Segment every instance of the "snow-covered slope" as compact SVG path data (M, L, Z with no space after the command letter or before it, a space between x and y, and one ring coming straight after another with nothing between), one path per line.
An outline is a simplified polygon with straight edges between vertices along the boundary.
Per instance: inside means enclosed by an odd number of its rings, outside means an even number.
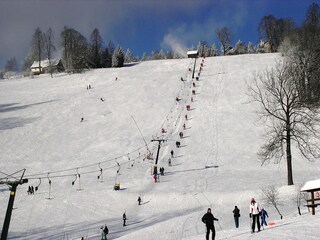
M261 167L255 154L262 142L263 127L257 123L257 104L248 104L246 81L250 80L256 72L275 65L277 54L262 54L198 59L194 76L198 76L201 62L203 67L198 81L192 79L193 59L152 61L129 65L119 69L105 69L93 70L80 74L43 75L27 78L0 81L0 177L24 168L29 182L18 187L9 233L9 239L79 239L83 237L98 240L100 227L107 224L110 230L109 239L203 239L205 230L201 218L208 206L213 209L213 213L220 221L216 223L217 239L258 239L271 238L300 239L303 235L311 239L319 233L315 228L320 221L318 217L310 216L303 207L304 216L298 218L294 199L296 192L295 187L286 187L286 166L284 162L278 165L271 164ZM280 210L285 218L281 221L271 206L265 206L275 227L268 227L268 231L253 235L249 233L248 211L250 198L254 196L263 206L260 187L274 185L280 189L282 202ZM296 185L318 178L319 166L317 162L309 163L298 155L294 155L294 180ZM160 182L154 183L151 172L154 161L145 158L149 149L156 158L158 144L150 140L166 139L161 145L158 166L165 168L165 175L160 177ZM0 189L0 224L3 224L9 193L8 188L2 185ZM232 212L236 204L241 210L240 228L235 231ZM28 185L39 186L39 190L33 195L27 195ZM126 211L129 226L122 227L122 215ZM172 148L175 156L172 160L172 166L167 166ZM114 183L120 183L121 191L113 191ZM141 207L136 203L139 194L143 201ZM181 148L176 148L175 141L181 141ZM309 225L312 235L306 235ZM179 134L182 130L184 137L180 139ZM101 168L103 177L98 179ZM186 105L190 105L190 110L186 111ZM167 133L161 133L161 128L165 129ZM174 99L179 96L179 103Z

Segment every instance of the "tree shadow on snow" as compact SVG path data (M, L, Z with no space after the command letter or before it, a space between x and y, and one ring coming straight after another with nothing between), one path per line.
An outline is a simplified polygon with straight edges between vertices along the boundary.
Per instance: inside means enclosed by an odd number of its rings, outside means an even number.
M23 127L23 126L31 123L40 118L36 117L32 118L28 118L10 117L12 118L8 118L0 119L0 130L7 130L19 127Z
M48 101L41 102L30 104L18 106L14 106L20 104L18 103L2 104L0 104L0 112L8 112L20 110L28 108L34 106L43 104L48 103L55 101L56 100L52 100Z

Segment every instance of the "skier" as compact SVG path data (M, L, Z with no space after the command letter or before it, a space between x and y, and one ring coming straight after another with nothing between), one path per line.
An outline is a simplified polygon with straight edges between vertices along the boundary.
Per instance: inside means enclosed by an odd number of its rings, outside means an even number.
M192 94L195 95L195 90L192 90Z
M171 153L171 156L173 159L174 155L174 150L172 149L170 153Z
M105 101L104 98L100 98L100 99L103 103Z
M155 184L157 181L157 175L155 173L153 177L154 179Z
M82 117L80 122L83 122L84 120L84 118Z
M138 205L141 205L141 201L142 201L140 196L139 195L137 202L138 200Z
M186 124L184 122L183 127L184 131L186 128Z
M256 232L255 231L255 223L257 222L258 233L259 231L260 233L260 224L259 217L260 209L259 205L255 200L254 198L251 198L250 210L250 214L249 215L251 219L252 217L252 233Z
M212 232L212 240L215 240L215 232L214 221L218 221L218 219L214 217L212 213L211 212L211 208L208 208L207 212L202 218L202 222L206 224L206 229L207 227L206 234L206 240L209 240L210 229Z
M125 211L123 214L123 226L126 226L126 221L127 219Z
M188 119L188 117L186 113L185 118L187 121Z
M105 224L104 228L102 227L100 228L104 230L102 230L102 235L101 240L107 240L107 235L109 232L109 231L106 225Z
M268 215L267 211L263 208L261 208L261 224L262 228L265 224L266 227L268 225L266 221L266 217L268 217Z
M176 141L176 147L179 148L180 146L180 141Z
M180 132L179 134L180 138L183 138L183 132Z
M193 87L196 87L195 83L193 81Z
M168 165L171 166L171 158L169 158L168 161Z
M239 210L237 206L236 205L234 210L233 210L235 225L237 229L239 226L239 222L240 212L240 208Z

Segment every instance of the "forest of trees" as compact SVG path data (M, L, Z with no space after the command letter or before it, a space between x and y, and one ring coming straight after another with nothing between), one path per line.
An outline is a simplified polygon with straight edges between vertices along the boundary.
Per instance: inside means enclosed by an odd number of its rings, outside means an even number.
M5 72L15 72L19 70L23 72L28 73L33 62L47 59L50 61L57 52L62 53L60 57L67 72L78 72L84 69L95 68L121 67L126 63L150 60L169 59L181 58L186 57L174 51L153 50L149 56L145 52L141 57L133 55L130 49L125 50L119 45L115 46L110 40L107 45L103 40L98 29L94 29L88 39L75 29L65 26L60 35L56 35L50 27L45 33L38 27L35 31L32 38L30 50L27 57L23 61L20 68L14 57L10 58L5 65L5 69L0 74L2 78ZM215 43L208 43L205 41L200 41L196 47L192 46L189 50L198 50L200 56L212 56L263 53L283 51L291 44L300 44L299 47L308 47L313 48L313 52L307 61L313 61L319 56L314 53L318 50L312 45L318 36L316 30L319 23L319 6L314 2L308 11L308 19L298 28L291 18L282 19L278 19L272 15L263 16L257 27L260 41L256 45L251 42L246 44L239 39L232 48L232 39L233 35L230 29L225 26L215 30L217 42L220 44L220 52ZM313 98L320 92L316 82L309 83L308 86L301 85L301 93L305 94L307 98ZM313 70L313 75L316 75L318 70ZM314 69L313 64L308 67Z

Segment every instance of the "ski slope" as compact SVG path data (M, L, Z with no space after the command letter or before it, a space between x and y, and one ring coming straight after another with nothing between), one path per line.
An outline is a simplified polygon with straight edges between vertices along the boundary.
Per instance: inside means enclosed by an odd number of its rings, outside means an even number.
M259 147L263 142L264 125L258 123L257 104L248 103L246 83L258 72L275 65L278 54L259 54L197 59L195 77L199 75L199 81L192 79L193 59L147 61L117 69L97 69L78 74L57 74L52 77L45 75L0 81L0 178L24 168L29 182L18 187L9 232L10 239L100 239L100 228L106 224L109 229L108 239L168 240L173 239L193 240L204 239L205 227L201 219L207 208L211 206L214 216L220 220L215 223L217 239L318 239L320 218L312 215L301 205L303 215L298 217L295 202L296 186L286 186L286 163L270 164L262 167L256 156ZM266 208L274 225L257 234L250 234L248 213L250 200L252 196ZM319 178L319 162L308 162L296 153L293 157L294 183L298 186L310 180ZM273 208L264 204L260 195L260 187L275 185L280 191L282 220ZM166 139L161 145L158 167L165 167L165 175L160 177L160 182L155 183L151 174L154 161L146 158L149 150L156 158L158 143L153 140ZM2 226L9 196L8 187L1 185L0 190L0 223ZM239 207L241 214L239 230L234 227L232 211L235 205ZM33 195L27 195L28 185L39 186L39 190ZM122 227L122 215L125 211L128 218L127 227ZM168 166L168 159L173 148L172 166ZM120 183L120 191L113 191L114 183ZM137 197L141 195L142 205L138 206ZM181 148L176 148L175 141L181 141ZM179 134L182 130L184 137L180 139ZM86 89L90 83L93 89ZM167 133L160 132L163 127ZM190 104L190 110L185 109ZM181 98L179 102L174 99Z

